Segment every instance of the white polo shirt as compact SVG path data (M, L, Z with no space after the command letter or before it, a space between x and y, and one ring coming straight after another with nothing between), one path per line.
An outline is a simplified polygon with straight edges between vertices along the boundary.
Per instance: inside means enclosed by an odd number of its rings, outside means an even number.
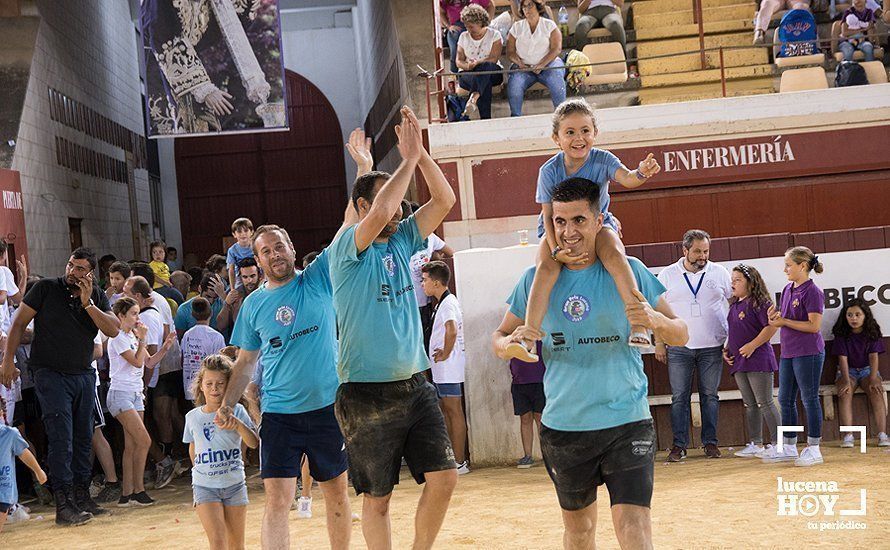
M692 349L699 349L721 346L726 342L727 331L728 299L732 296L730 273L722 266L708 261L704 269L696 273L686 271L683 257L679 261L666 267L659 273L658 278L667 290L664 296L674 313L687 323L689 334L689 340L685 347ZM697 289L697 293L692 292Z
M461 383L465 381L465 366L466 360L464 336L463 331L462 314L458 300L454 295L449 293L440 303L435 314L429 346L428 353L432 370L433 379L435 383ZM444 349L445 343L445 326L448 321L452 321L456 324L457 333L456 340L450 354L447 359L441 362L435 362L433 356L436 349Z

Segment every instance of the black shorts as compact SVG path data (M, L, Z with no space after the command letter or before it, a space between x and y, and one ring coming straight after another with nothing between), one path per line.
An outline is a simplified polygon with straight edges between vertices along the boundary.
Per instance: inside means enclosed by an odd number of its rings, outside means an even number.
M527 384L514 384L511 386L514 414L520 416L529 412L542 413L546 403L544 391L543 383L531 383Z
M308 457L311 476L321 483L335 478L347 470L347 460L343 437L334 414L334 406L330 405L321 409L297 414L263 413L260 425L260 434L261 478L297 478L301 473L301 458L304 454Z
M351 477L357 494L366 493L375 497L387 496L399 482L399 472L403 455L417 484L425 482L425 472L443 471L456 468L455 458L439 405L436 389L419 373L406 380L382 383L344 383L338 388L335 411L345 438Z
M182 370L177 370L159 376L154 392L154 397L166 397L179 398L184 395L183 380L183 375Z
M561 508L570 511L583 509L597 500L597 486L605 484L609 493L611 505L626 504L650 507L653 488L656 435L652 418L601 430L576 432L558 431L542 426L540 438L542 452L546 468L555 486Z

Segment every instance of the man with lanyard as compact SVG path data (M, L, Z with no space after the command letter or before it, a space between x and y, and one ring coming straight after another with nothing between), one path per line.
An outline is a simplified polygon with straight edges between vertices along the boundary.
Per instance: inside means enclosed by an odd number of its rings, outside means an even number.
M552 195L554 230L559 246L577 255L585 252L590 259L586 264L564 266L552 291L542 327L543 334L523 325L535 267L526 270L507 302L511 306L493 337L494 352L506 360L506 347L513 342L543 340L545 404L540 439L545 465L555 486L565 528L564 548L595 548L597 486L607 485L616 535L621 548L652 548L650 505L653 487L656 436L647 398L647 380L639 350L626 345L631 325L647 327L663 340L675 345L687 342L686 324L675 318L663 297L664 288L637 258L628 258L639 289L635 293L640 302L625 307L613 279L596 256L596 237L604 220L599 207L599 185L584 178L571 178L558 184Z
M658 278L667 290L665 297L671 308L688 324L690 337L686 346L667 346L656 338L656 358L663 363L667 362L672 395L671 420L674 441L667 461L676 462L686 456L689 438L691 398L693 374L697 369L702 424L701 439L707 458L719 458L721 453L717 445L717 430L719 403L718 393L723 367L722 351L727 335L728 301L732 294L730 274L723 266L709 262L710 235L704 231L692 229L686 232L683 238L683 257L660 272Z
M455 203L455 195L435 161L424 151L419 124L413 112L405 106L401 112L402 120L396 129L402 161L395 173L370 172L359 177L354 184L351 201L359 221L342 231L330 245L330 265L340 338L338 373L341 384L337 392L336 415L345 436L353 485L358 494L363 494L363 534L369 548L392 548L389 506L392 490L398 482L402 455L417 483L426 483L416 511L413 549L430 549L442 524L457 478L454 456L435 390L422 374L429 362L423 344L421 324L409 267L410 257L423 247L424 239L436 229ZM432 198L413 215L402 221L401 203L416 168L420 168Z
M11 326L0 370L0 383L9 387L20 374L12 362L29 322L35 320L29 365L33 372L36 394L40 404L48 440L48 463L51 483L56 502L56 523L62 525L78 525L105 511L94 503L89 495L92 467L90 454L94 423L96 374L91 365L97 330L109 337L117 336L120 321L110 312L107 296L92 281L97 258L90 249L81 247L73 251L67 263L64 277L39 280L29 289Z
M237 317L231 341L240 348L223 404L217 415L217 424L226 424L248 384L261 354L263 362L260 435L262 475L266 498L262 529L262 548L267 549L290 549L288 514L295 497L296 479L300 472L300 456L308 456L312 478L318 481L325 498L328 531L331 549L348 549L351 532L351 514L347 491L347 462L343 437L334 414L334 400L338 383L336 370L337 352L336 329L328 255L325 249L303 272L294 271L295 252L288 232L274 224L258 227L253 236L253 247L259 264L266 276L266 284L245 298Z

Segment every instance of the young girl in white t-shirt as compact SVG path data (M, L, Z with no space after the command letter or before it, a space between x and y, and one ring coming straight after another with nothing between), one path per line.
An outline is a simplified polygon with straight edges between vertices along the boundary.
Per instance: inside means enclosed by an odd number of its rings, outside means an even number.
M143 380L144 368L154 368L160 361L172 345L175 334L171 334L154 355L150 356L146 346L147 327L139 321L139 305L130 297L121 297L111 308L120 321L120 332L107 343L110 376L111 380L107 400L108 412L119 421L124 429L125 441L122 463L121 495L117 507L150 506L155 501L145 493L143 478L148 451L151 444L151 439L144 425L143 418L144 411Z

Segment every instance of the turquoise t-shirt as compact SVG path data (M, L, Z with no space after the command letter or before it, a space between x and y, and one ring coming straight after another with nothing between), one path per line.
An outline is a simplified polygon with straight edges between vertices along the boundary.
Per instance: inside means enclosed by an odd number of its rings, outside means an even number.
M192 305L194 298L184 302L178 306L176 315L174 319L174 324L176 329L184 332L197 325L197 322L192 315ZM210 326L215 329L217 316L222 309L224 304L222 299L216 298L211 304L211 316L209 322Z
M546 334L543 341L543 359L547 367L543 379L546 402L541 423L552 429L564 431L600 430L646 419L651 417L647 399L648 385L639 350L627 345L630 328L621 299L613 279L600 261L589 267L575 271L563 268L550 296L550 301L542 328ZM639 288L650 304L655 305L665 289L637 258L628 258ZM524 273L507 302L512 313L521 319L525 318L527 300L536 269L532 266Z
M332 290L329 269L329 254L326 249L303 271L296 274L293 280L281 287L271 289L264 285L249 295L244 301L236 320L231 343L248 351L260 350L263 371L262 376L261 405L263 412L297 414L320 409L333 404L338 383L336 367L337 361L336 323L332 300Z
M538 204L551 203L553 191L558 184L570 177L578 177L587 179L599 184L600 189L599 198L600 210L604 215L604 225L608 226L617 231L616 225L609 210L610 201L609 188L609 182L614 178L617 171L622 165L621 161L612 153L603 149L592 148L585 163L574 174L568 175L565 169L564 152L559 152L543 164L539 170L535 199ZM543 219L539 216L538 237L542 236L544 232Z
M424 240L419 233L414 215L400 222L396 233L385 243L373 243L361 253L357 253L354 238L356 225L344 231L330 246L330 266L334 300L340 335L338 374L341 382L386 382L404 380L427 368L429 361L425 354L420 317L409 267L411 255L423 248Z

